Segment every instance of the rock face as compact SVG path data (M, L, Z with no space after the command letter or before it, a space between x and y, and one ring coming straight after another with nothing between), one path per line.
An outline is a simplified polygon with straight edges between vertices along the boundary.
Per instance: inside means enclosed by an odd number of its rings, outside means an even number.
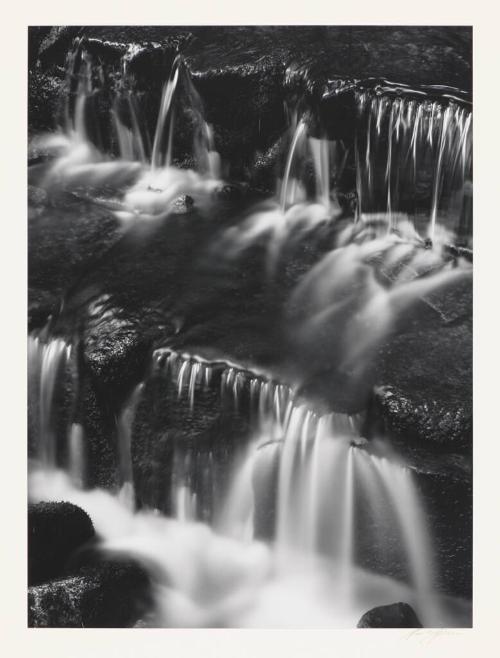
M82 276L95 265L118 237L118 222L110 212L88 201L64 194L53 197L42 196L37 187L32 185L29 200L29 207L37 212L29 218L28 235L28 302L29 328L34 329L44 324L50 314L54 314L59 310L64 293ZM32 166L30 167L31 176L35 176Z
M51 503L43 502L35 504L30 504L28 508L28 584L34 585L44 582L63 573L66 565L74 553L86 543L94 538L94 530L92 522L86 513L80 508L68 502Z
M136 413L132 436L132 461L137 504L175 514L175 488L188 483L191 491L195 493L202 519L208 522L218 497L222 495L231 475L231 466L240 444L245 445L250 429L247 409L235 409L233 404L225 405L220 393L220 373L213 372L211 386L197 391L192 409L186 391L179 398L177 387L160 375L151 378L145 387Z
M377 607L370 610L363 615L357 625L357 628L423 628L414 610L408 604L400 602L384 606Z
M100 627L111 628L133 626L151 607L151 595L149 578L138 565L130 561L124 562L114 560L94 567L83 568L77 575L28 588L28 626L60 628L65 627Z

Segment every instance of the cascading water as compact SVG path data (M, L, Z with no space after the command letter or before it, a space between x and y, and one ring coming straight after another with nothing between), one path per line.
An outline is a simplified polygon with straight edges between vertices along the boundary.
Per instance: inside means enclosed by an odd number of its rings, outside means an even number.
M440 243L470 238L471 152L471 113L452 99L445 103L385 96L365 91L356 93L357 116L356 150L358 221L338 228L340 212L335 186L346 165L347 153L343 142L313 137L306 116L292 120L289 148L275 198L216 236L215 254L235 259L265 238L268 274L275 274L285 247L295 239L298 243L324 223L336 230L336 242L294 285L284 305L282 336L296 349L302 373L290 369L287 385L248 365L212 360L168 348L155 350L149 374L129 394L115 420L117 446L116 491L88 490L89 457L85 430L71 405L62 444L57 409L67 367L75 368L70 344L45 332L28 338L30 397L37 401L34 419L36 442L29 486L31 500L68 500L88 510L99 536L101 549L134 555L149 571L155 587L155 608L145 626L353 626L368 608L401 599L412 604L424 625L460 625L462 618L437 592L432 540L412 472L385 447L382 455L361 434L361 417L327 412L298 391L314 361L319 343L337 369L359 383L376 351L405 314L418 303L443 316L432 295L471 276L470 263L447 255ZM115 160L98 149L89 132L89 104L94 82L92 59L80 42L70 60L73 93L64 133L45 140L59 154L47 172L46 186L98 190L112 186L115 213L122 221L168 219L172 200L188 193L201 208L210 203L213 190L220 184L221 168L211 128L204 119L201 100L181 56L176 57L163 91L153 140L141 124L139 103L127 78L128 50L122 57L123 76L112 104L112 119L118 148ZM160 483L150 481L148 488L163 487L151 500L164 500L165 506L148 504L137 489L134 458L135 420L156 379L168 393L154 404L181 408L186 425L211 404L220 415L221 433L227 418L243 417L244 439L233 437L221 455L208 446L164 436L172 452ZM180 92L189 98L193 132L192 152L198 171L175 167L176 115Z
M254 425L247 442L233 459L229 483L223 495L215 498L211 527L197 521L209 501L203 500L204 488L192 490L186 478L191 472L179 452L171 473L175 520L160 517L152 511L134 512L131 476L130 445L134 415L145 385L138 385L126 402L118 421L120 487L115 495L82 487L85 473L75 474L75 465L84 461L71 459L69 473L47 469L43 459L30 475L30 495L33 500L69 500L89 511L101 539L101 549L135 555L151 572L156 584L156 607L147 624L173 626L222 625L296 625L303 610L299 600L304 595L314 609L299 623L310 626L353 625L369 604L402 596L413 604L425 625L455 624L434 590L430 540L410 471L392 460L371 454L359 433L360 419L337 414L320 415L299 399L292 389L234 365L162 350L155 353L150 377L165 377L177 396L185 399L194 414L198 397L208 386L217 389L221 405L230 404L236 409L248 406ZM60 354L69 348L56 338L44 347L45 360L30 357L32 379L39 379L48 405ZM254 524L259 504L274 508L275 524L273 537L260 537ZM288 604L289 618L269 612L276 601L283 603L292 594L298 602ZM357 517L368 501L374 521L360 528ZM391 574L391 566L382 562L388 553L399 567L393 574L401 580L375 575L378 570ZM363 551L383 557L378 568L369 571ZM224 586L216 580L222 562L228 570ZM260 492L273 490L277 491L275 500L259 500ZM52 439L46 432L41 437L43 455ZM72 445L81 430L74 424L68 438ZM327 624L325 614L333 615Z
M453 101L446 104L436 101L382 95L371 92L357 92L356 96L357 112L356 150L358 211L360 218L375 213L388 213L389 229L397 228L399 213L404 213L410 217L415 227L423 237L442 240L447 231L452 240L469 240L471 235L472 153L472 111Z
M59 392L61 376L71 356L71 346L62 339L58 338L47 340L44 336L38 335L29 336L28 345L28 369L30 388L30 397L36 408L34 415L37 425L36 434L38 438L36 453L41 464L47 468L54 468L57 464L57 405L54 398Z

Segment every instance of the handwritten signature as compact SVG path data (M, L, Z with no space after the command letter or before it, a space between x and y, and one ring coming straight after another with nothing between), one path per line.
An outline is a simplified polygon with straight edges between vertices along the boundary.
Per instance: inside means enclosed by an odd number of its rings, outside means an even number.
M458 636L462 634L462 630L444 629L416 629L411 631L406 635L406 639L417 639L422 644L427 645L442 637L449 636Z

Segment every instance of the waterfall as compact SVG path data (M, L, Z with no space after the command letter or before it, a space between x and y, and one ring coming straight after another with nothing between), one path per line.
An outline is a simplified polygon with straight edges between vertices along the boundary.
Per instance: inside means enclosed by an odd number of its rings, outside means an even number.
M36 429L36 449L39 461L47 468L54 468L57 464L58 405L55 397L60 394L61 382L64 376L64 370L71 357L71 346L61 338L47 339L42 334L35 334L28 337L28 375L30 398L35 403Z
M405 467L388 458L369 453L369 444L359 438L360 419L339 414L322 415L299 400L291 388L231 363L208 360L164 349L154 353L150 376L168 379L177 399L183 398L195 414L197 397L207 386L218 391L221 405L231 404L235 410L249 405L255 427L232 461L232 475L223 496L210 499L217 508L207 522L204 510L210 501L189 482L194 473L214 469L212 477L217 477L215 458L210 454L187 455L176 452L172 475L173 519L169 519L147 510L135 513L131 487L130 447L133 419L148 381L137 386L125 403L117 422L120 451L117 467L123 487L115 496L98 490L85 492L73 475L84 436L75 424L70 431L73 448L68 477L44 467L33 470L30 476L30 494L33 500L69 500L88 510L102 538L101 550L123 551L144 562L156 581L156 607L152 625L185 626L224 623L257 626L277 618L268 612L276 595L287 598L296 586L313 607L306 625L327 625L324 605L337 625L352 625L375 596L378 601L398 596L410 601L425 624L438 625L451 622L434 592L431 542L411 473ZM259 492L275 490L276 501L266 499L264 504L275 509L275 532L263 545L256 535L255 516L263 502ZM376 575L377 569L367 568L360 541L372 555L394 555L394 538L401 568L397 580ZM66 354L67 346L58 341L41 352L58 356L44 371L48 387L61 353ZM217 585L221 562L229 569L226 586ZM303 608L288 601L290 615L303 615ZM368 512L372 522L360 525L359 516ZM303 590L304 578L314 584L313 591ZM321 586L329 582L327 601ZM187 606L175 607L182 598Z
M140 400L144 385L142 381L134 389L124 404L117 420L118 467L118 480L121 486L120 495L128 507L133 510L135 506L135 499L133 479L133 473L131 453L132 429L136 410Z
M174 129L174 115L173 100L179 77L179 73L181 62L180 57L177 57L173 64L170 76L164 87L161 102L154 139L152 155L152 164L153 168L164 166L171 166L172 156L172 145ZM165 131L168 124L166 155L163 156L161 150L165 135Z
M399 212L408 215L421 235L432 240L440 238L444 230L455 238L466 240L471 238L472 140L472 111L454 101L444 102L402 97L392 97L368 91L361 91L356 94L357 116L356 141L356 155L358 214L361 218L378 213L387 213L389 220L389 230L397 227Z
M311 247L312 261L278 309L286 354L294 350L294 361L284 364L281 374L220 358L212 359L167 347L154 349L148 373L115 412L109 439L116 440L116 492L86 489L91 467L84 420L79 417L75 348L67 341L44 330L28 337L30 428L35 446L30 455L30 499L35 500L69 500L85 508L93 519L102 549L135 556L151 574L156 605L150 626L353 626L369 607L404 599L412 604L425 625L445 625L451 621L437 596L433 541L413 475L383 441L378 449L362 434L362 416L326 412L317 402L300 393L322 368L345 377L364 403L371 378L365 375L391 332L402 327L418 303L451 325L435 298L472 277L470 263L443 248L450 243L471 246L472 114L456 97L393 96L388 92L356 91L355 153L358 216L346 224L336 194L349 154L343 142L313 135L308 115L293 114L276 193L266 203L247 209L243 221L217 225L216 238L206 252L192 250L195 274L204 257L238 258L245 249L263 244L266 273L280 295L279 267L296 247ZM68 62L68 94L64 132L47 138L57 153L43 184L107 197L120 221L153 221L152 232L178 210L174 202L187 195L202 220L214 206L222 169L213 129L206 119L203 104L184 59L178 54L163 86L154 135L148 135L128 68L132 51L126 48L121 59L122 76L111 90L110 118L116 140L107 152L98 134L91 107L106 74L79 40ZM140 436L146 415L166 410L170 415L153 437ZM141 452L155 451L154 476L141 474ZM190 151L182 156L192 169L177 167L182 149ZM163 309L147 299L143 308ZM124 295L124 314L133 302ZM179 143L192 131L191 145ZM193 340L181 333L171 340Z
M276 549L279 555L297 550L313 556L319 554L329 558L337 568L347 596L355 596L349 589L350 575L356 566L357 546L356 514L361 501L385 500L386 513L377 515L377 522L363 529L363 539L375 553L382 555L388 551L387 542L397 528L400 558L421 602L428 600L433 588L433 571L429 536L410 471L386 458L372 455L359 443L359 419L339 414L320 415L298 400L292 389L253 374L233 364L213 362L167 350L158 350L154 357L155 366L170 380L178 396L186 396L192 410L197 390L219 379L221 402L229 400L236 410L249 401L253 416L255 432L242 457L234 463L233 479L218 515L218 527L231 537L247 541L253 532L252 517L255 507L253 484L254 472L262 463L262 453L269 453L269 459L278 461L278 481L276 505ZM178 519L196 519L197 493L193 491L184 483L177 488ZM266 477L275 477L268 467ZM178 465L173 472L180 474Z
M118 92L113 104L112 115L113 123L118 142L118 152L121 159L146 163L148 159L149 152L148 137L141 128L141 124L136 100L134 95L130 90L124 89Z

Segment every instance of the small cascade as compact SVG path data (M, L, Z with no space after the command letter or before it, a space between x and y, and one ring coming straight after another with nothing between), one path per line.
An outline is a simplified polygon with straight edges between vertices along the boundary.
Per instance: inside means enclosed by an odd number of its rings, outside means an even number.
M68 469L71 480L76 488L83 488L86 480L86 468L85 445L85 434L84 429L80 423L72 423L69 435L68 462Z
M422 601L429 599L433 581L428 534L410 472L394 462L372 455L363 448L359 432L360 419L338 414L321 415L300 401L289 387L226 362L214 362L168 350L157 350L154 356L155 372L161 372L171 382L177 398L185 397L192 413L196 411L196 394L208 385L220 389L220 406L230 404L234 410L246 408L254 421L252 436L243 451L234 448L233 475L219 508L208 515L201 510L208 503L203 498L203 488L194 488L189 479L194 472L204 472L211 482L217 479L214 458L210 455L184 456L180 453L176 455L173 469L175 517L184 521L210 517L222 534L247 542L253 537L255 505L254 478L267 490L274 489L266 479L275 477L276 470L268 467L270 462L278 461L275 511L275 544L280 563L286 564L290 555L297 552L313 557L320 555L332 561L347 596L356 595L351 589L353 571L363 566L364 555L357 556L361 539L382 561L394 543L399 547L395 562L401 565L398 575L411 581ZM383 500L384 514L377 508L376 522L365 528L361 538L356 517L359 507L373 500ZM192 459L203 460L204 466L194 464Z
M358 203L358 216L362 218L379 213L388 214L389 230L397 228L400 212L409 216L420 235L435 240L442 240L444 236L464 241L467 246L472 232L471 206L472 188L472 111L452 100L447 103L404 97L392 97L367 91L356 93L357 112L356 155Z
M149 219L170 214L172 201L183 195L190 195L200 209L207 208L211 202L212 192L220 183L221 163L215 145L213 130L204 118L203 104L181 55L176 58L164 87L152 144L144 121L141 116L141 109L129 70L129 63L135 52L134 45L123 51L120 72L104 70L88 49L88 43L84 39L75 41L74 48L68 57L67 94L64 124L61 131L43 136L36 140L38 146L56 155L42 183L47 187L78 189L78 193L106 203L111 202L111 206L120 221L129 222L138 218ZM182 169L174 166L176 143L177 123L183 125L183 133L192 134L191 145L183 138L181 158L192 162L193 169ZM101 95L106 95L106 103L110 106L109 117L98 116L94 106Z
M283 176L278 178L276 195L272 201L257 207L242 223L227 230L222 237L218 248L226 256L237 257L245 250L264 240L267 244L267 272L271 278L276 274L280 261L287 249L306 240L319 227L333 224L341 214L341 209L337 199L336 186L342 175L347 161L348 151L341 140L331 140L309 136L308 118L304 115L299 119L296 112L292 116L290 131L290 143L283 166Z
M182 397L188 400L191 413L195 412L197 392L218 386L220 403L223 407L228 405L236 412L244 410L248 412L255 428L262 428L271 425L280 427L284 425L294 403L295 393L289 386L270 379L266 375L251 371L226 361L210 361L198 356L183 354L167 348L160 348L153 354L153 373L160 373L174 385L178 400Z
M374 570L391 571L388 556L399 566L398 577L411 581L423 618L430 620L439 614L433 590L434 578L429 535L411 473L408 469L389 459L372 455L359 437L357 418L334 414L319 416L303 405L292 409L280 441L269 441L266 432L255 442L238 471L230 493L223 531L247 541L252 532L251 518L255 508L252 469L265 468L265 477L258 476L260 487L265 486L265 478L276 477L259 453L267 453L267 460L278 461L278 482L276 500L276 514L275 547L279 568L286 570L295 563L297 555L308 556L313 561L319 556L330 561L344 599L354 602L357 594L355 572L376 554L378 565ZM359 523L358 514L366 514L367 505L373 507L373 523Z
M213 179L218 179L220 175L220 159L215 149L213 131L204 118L204 112L202 100L194 85L188 70L182 57L178 55L174 61L169 78L164 85L159 113L155 132L151 162L153 169L171 167L173 162L173 145L175 134L176 100L181 92L186 96L186 103L191 115L193 138L193 155L199 173Z
M291 176L292 165L299 154L299 150L303 154L305 150L306 142L306 124L303 118L297 124L293 136L286 162L283 180L281 185L280 206L283 214L288 206L303 200L304 192L300 193L297 188L299 187L299 181Z
M57 442L59 427L58 406L56 402L57 396L61 395L61 388L64 378L66 368L70 361L71 355L71 346L60 338L46 339L43 333L28 336L28 381L30 397L36 407L33 413L35 420L36 444L36 451L38 459L45 468L55 468L57 464L58 450Z
M293 112L290 131L292 136L285 163L283 177L279 182L279 206L283 215L292 206L306 202L322 206L328 212L335 212L338 207L332 182L337 183L340 179L344 170L348 153L341 140L329 140L325 137L321 138L309 136L309 118L305 115L298 119L297 112Z
M123 58L122 74L117 85L116 95L111 110L112 121L118 144L118 154L120 159L140 162L146 164L151 157L151 147L150 138L140 114L140 110L136 95L131 87L129 80L127 66L129 59L128 52Z
M174 130L174 112L173 101L179 77L181 63L181 59L178 55L174 62L170 76L164 86L154 139L151 163L153 168L157 168L165 166L169 167L172 163L172 145ZM167 142L166 153L163 143Z
M128 507L133 510L135 507L135 498L133 480L133 474L131 452L131 447L133 423L138 403L139 404L144 385L141 381L134 389L124 404L117 420L118 469L118 479L120 486L120 496Z
M82 143L88 142L90 138L87 127L93 123L89 114L89 105L91 101L93 90L93 69L91 55L83 48L81 39L77 39L74 48L68 55L66 84L68 89L65 108L65 130L68 135L73 135L76 140Z

